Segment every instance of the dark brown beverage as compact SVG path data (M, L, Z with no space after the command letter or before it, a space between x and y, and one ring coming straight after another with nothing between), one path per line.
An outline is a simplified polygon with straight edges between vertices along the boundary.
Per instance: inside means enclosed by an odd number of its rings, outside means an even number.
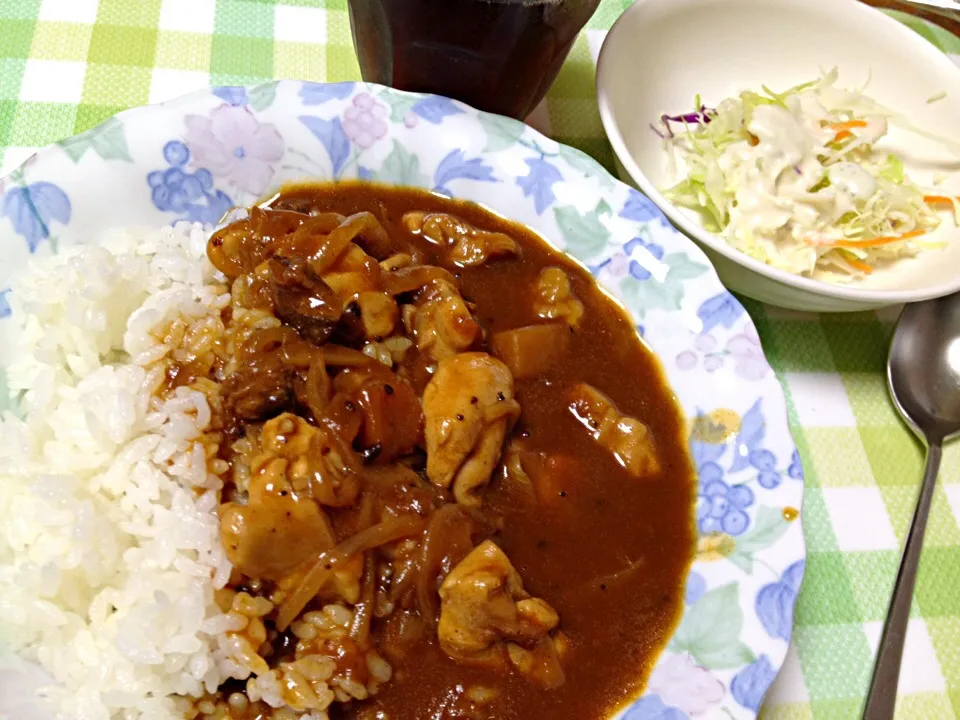
M479 109L523 119L542 98L554 80L577 34L597 8L599 0L348 0L354 42L364 80L407 90L425 92L457 98Z

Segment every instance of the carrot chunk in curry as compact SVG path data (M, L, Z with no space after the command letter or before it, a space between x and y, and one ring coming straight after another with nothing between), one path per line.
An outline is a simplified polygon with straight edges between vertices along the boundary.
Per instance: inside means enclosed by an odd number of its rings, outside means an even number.
M232 303L222 314L222 333L168 373L168 384L197 386L210 397L222 455L207 459L231 467L219 508L222 543L234 573L216 598L233 624L222 651L236 678L187 711L188 718L389 720L393 719L602 720L636 695L678 620L694 539L694 482L680 415L657 364L624 312L596 286L587 272L532 233L477 206L410 189L345 183L287 188L273 201L214 233L207 256L229 285Z

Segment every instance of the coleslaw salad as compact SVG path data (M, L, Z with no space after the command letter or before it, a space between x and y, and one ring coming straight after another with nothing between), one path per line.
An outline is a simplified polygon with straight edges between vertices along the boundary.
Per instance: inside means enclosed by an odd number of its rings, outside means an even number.
M762 92L746 91L709 109L697 97L693 112L674 116L664 115L653 129L664 140L677 172L678 160L686 167L683 179L663 192L674 204L700 212L705 227L733 247L769 265L800 275L851 279L871 274L876 268L940 244L929 236L942 222L942 211L951 209L960 225L960 201L916 184L907 175L900 157L876 148L892 124L933 139L960 155L960 144L928 134L859 91L838 88L836 69L812 81L779 93L763 87Z

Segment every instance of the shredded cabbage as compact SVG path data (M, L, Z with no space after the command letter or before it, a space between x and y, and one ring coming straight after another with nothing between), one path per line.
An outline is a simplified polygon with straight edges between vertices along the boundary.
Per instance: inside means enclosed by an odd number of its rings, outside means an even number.
M850 278L871 274L875 267L914 255L932 244L926 236L942 222L936 208L953 210L960 219L960 205L955 198L938 196L917 186L907 176L901 158L875 148L892 123L938 141L960 154L959 144L923 131L858 91L836 88L836 69L815 80L778 93L764 86L761 92L746 91L709 109L697 97L694 112L662 117L654 130L662 137L674 160L683 159L686 175L664 193L676 205L699 211L706 228L740 250L761 261L796 274Z

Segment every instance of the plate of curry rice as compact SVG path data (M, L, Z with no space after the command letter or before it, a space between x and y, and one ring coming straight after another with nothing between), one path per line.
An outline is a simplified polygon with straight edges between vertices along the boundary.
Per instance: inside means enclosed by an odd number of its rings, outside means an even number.
M412 94L364 83L319 84L283 81L245 88L224 86L126 113L38 153L0 183L0 650L0 681L23 689L0 709L24 720L285 720L754 718L786 655L805 557L799 514L804 473L787 424L784 397L744 307L722 286L707 258L642 195L614 179L591 158L517 123L438 96Z

